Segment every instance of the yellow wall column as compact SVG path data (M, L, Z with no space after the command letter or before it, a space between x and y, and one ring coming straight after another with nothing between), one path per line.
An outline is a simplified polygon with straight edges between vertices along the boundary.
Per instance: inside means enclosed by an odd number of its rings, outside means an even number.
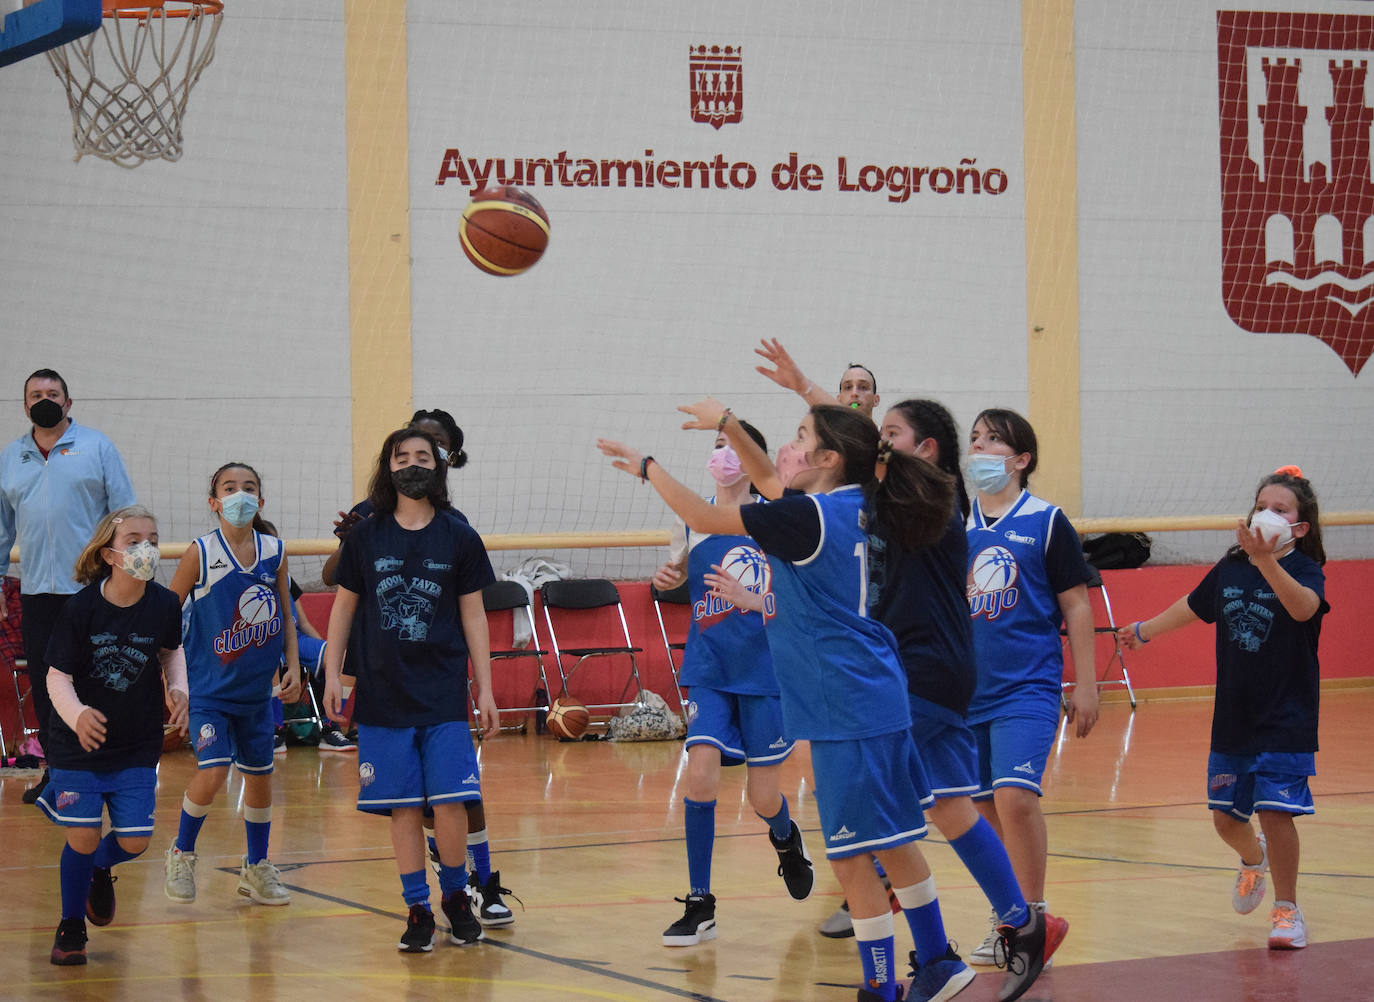
M1022 0L1023 90L1027 287L1029 417L1036 430L1039 447L1039 468L1032 481L1036 493L1063 507L1071 515L1081 513L1082 497L1076 176L1076 123L1073 0Z
M406 19L406 0L346 0L344 7L346 40L345 63L349 256L352 467L355 499L364 496L376 454L386 434L405 423L412 411L412 379Z

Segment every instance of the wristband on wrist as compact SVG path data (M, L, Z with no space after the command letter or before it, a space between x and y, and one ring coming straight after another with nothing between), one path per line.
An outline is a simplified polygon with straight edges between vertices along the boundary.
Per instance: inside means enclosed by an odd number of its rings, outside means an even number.
M645 455L641 460L639 476L642 482L646 482L648 466L651 462L655 462L654 458L650 455Z
M722 431L732 413L731 408L726 407L722 413L718 421L716 429L718 432Z
M1143 636L1140 629L1141 625L1141 621L1136 621L1133 625L1134 632L1137 639L1141 644L1145 644L1149 642L1149 640Z

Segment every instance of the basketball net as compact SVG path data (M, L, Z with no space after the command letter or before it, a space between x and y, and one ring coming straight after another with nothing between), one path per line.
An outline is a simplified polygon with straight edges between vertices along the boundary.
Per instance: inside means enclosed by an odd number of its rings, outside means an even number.
M182 156L182 120L192 87L213 58L215 40L222 18L222 0L146 0L142 3L105 0L102 29L46 53L51 66L67 88L77 162L88 153L130 169L154 158L177 162Z

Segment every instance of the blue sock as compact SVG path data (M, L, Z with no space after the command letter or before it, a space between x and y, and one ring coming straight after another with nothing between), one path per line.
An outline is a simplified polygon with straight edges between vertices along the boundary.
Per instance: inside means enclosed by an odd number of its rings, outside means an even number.
M761 814L757 815L767 823L774 838L778 842L782 842L790 837L792 826L787 799L784 794L781 798L781 808L773 817L765 817Z
M710 884L715 823L715 811L716 801L700 802L684 798L684 822L689 872L690 895L705 895L710 893Z
M65 845L60 860L60 875L62 914L63 919L85 918L90 885L94 868L95 854L81 854L68 845Z
M889 1002L895 1000L898 986L893 969L895 951L892 916L890 912L873 918L853 920L865 987L872 993Z
M284 724L284 710L282 701L278 698L274 697L272 700L274 727L279 728Z
M197 805L184 796L175 848L183 852L194 852L198 836L208 814L209 805Z
M246 837L247 861L249 865L254 865L267 858L270 829L271 807L256 808L244 807L244 813Z
M967 832L949 843L980 887L998 915L1001 923L1017 927L1023 925L1029 917L1026 902L1012 868L1004 846L989 823L981 816Z
M420 903L429 909L429 890L427 882L427 870L423 869L400 875L403 896L407 907Z
M442 897L447 897L457 891L462 891L467 883L467 871L465 866L450 867L441 862L439 868L439 884Z
M101 840L93 857L93 867L101 869L109 869L118 864L135 858L142 853L130 853L120 845L114 832L110 832Z
M472 870L480 884L484 885L491 879L490 852L487 831L484 827L480 832L469 833L467 839L467 850L470 857Z
M940 910L933 877L929 877L924 881L909 887L894 888L894 894L902 908L912 934L917 960L922 967L941 959L948 953L949 945Z
M873 859L874 867L879 877L887 881L887 874L880 860L875 857Z

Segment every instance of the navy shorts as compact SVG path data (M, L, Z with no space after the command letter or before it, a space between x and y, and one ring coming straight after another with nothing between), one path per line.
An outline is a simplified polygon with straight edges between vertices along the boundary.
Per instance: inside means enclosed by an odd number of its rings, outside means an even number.
M1247 822L1256 810L1274 811L1296 815L1314 814L1314 804L1307 778L1315 773L1315 756L1310 753L1260 753L1248 756L1236 756L1213 752L1209 755L1207 799L1209 808L1227 813Z
M792 752L795 742L784 736L780 700L777 696L738 694L693 685L687 709L688 730L685 746L709 744L719 749L723 766L741 765L760 766L778 765Z

